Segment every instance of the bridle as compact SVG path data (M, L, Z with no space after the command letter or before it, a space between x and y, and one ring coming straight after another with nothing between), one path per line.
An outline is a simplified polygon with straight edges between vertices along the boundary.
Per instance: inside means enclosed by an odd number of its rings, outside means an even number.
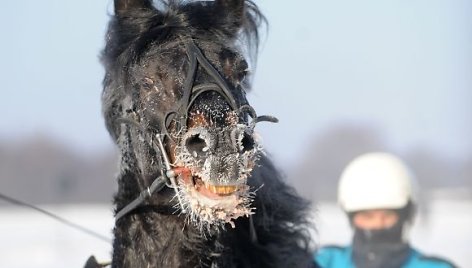
M246 123L248 132L253 132L256 123L261 121L278 122L276 118L272 116L257 116L254 108L249 105L245 97L238 99L233 95L226 81L204 55L195 43L191 40L185 40L186 53L189 60L189 68L187 76L184 82L183 95L175 109L167 112L164 117L162 130L152 126L144 127L134 118L119 117L115 122L120 124L124 123L136 127L144 133L153 133L149 142L159 156L161 170L161 175L159 176L131 202L118 211L115 216L115 222L117 222L124 216L135 209L142 204L156 192L160 191L166 186L175 190L180 206L182 214L186 212L182 203L181 197L177 190L176 178L182 171L171 167L168 155L164 146L164 138L167 138L175 142L169 132L170 127L176 128L178 133L185 133L187 126L187 122L189 110L197 98L205 92L213 91L222 96L233 110L237 112L242 120L245 122L248 114L252 119L251 123ZM215 83L204 83L195 85L195 79L197 72L199 66L209 74Z

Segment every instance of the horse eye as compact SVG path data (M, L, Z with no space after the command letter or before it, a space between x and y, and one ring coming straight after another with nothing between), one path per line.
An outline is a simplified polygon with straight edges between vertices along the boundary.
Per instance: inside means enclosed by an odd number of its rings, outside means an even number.
M248 63L244 60L243 60L238 63L238 67L237 68L238 72L237 78L240 83L244 81L247 76L249 75L250 71L250 69Z
M142 85L145 90L147 90L152 89L154 85L154 81L151 78L145 77L142 82Z
M144 77L143 80L145 83L152 84L154 83L154 80L152 78L148 77Z
M239 77L238 78L239 82L243 82L249 73L249 69L245 69L247 70L242 71L239 73Z
M189 152L195 157L203 152L207 151L208 150L208 146L205 140L200 137L200 135L195 135L191 136L186 140L185 145L188 151Z

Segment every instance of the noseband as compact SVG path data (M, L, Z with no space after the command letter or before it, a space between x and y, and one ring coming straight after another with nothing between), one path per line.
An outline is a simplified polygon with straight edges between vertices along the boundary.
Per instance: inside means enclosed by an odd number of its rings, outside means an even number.
M180 195L177 190L176 177L184 171L177 168L172 168L169 158L164 146L164 139L166 137L175 143L176 142L169 133L170 126L175 127L178 133L185 133L187 126L187 122L189 111L192 105L199 96L205 92L215 91L222 96L232 109L238 113L242 121L246 122L247 114L252 118L251 123L246 123L248 132L252 134L256 123L261 121L278 122L276 118L272 116L257 116L254 108L249 105L244 97L237 99L231 91L226 81L204 55L192 40L185 41L186 53L189 60L189 68L187 76L184 82L183 95L175 109L167 112L164 117L163 124L160 131L156 126L143 127L136 118L119 118L115 121L120 124L124 123L134 126L144 133L152 133L149 144L153 147L156 152L161 168L161 175L156 178L146 189L140 192L139 196L127 205L118 211L114 218L116 222L121 218L142 204L146 199L151 197L154 192L159 192L166 186L174 189L178 198L182 213L186 212L183 207ZM211 76L215 83L204 83L195 85L195 79L199 65Z
M238 110L238 106L241 106L236 100L226 82L203 54L193 41L189 41L185 43L187 56L189 57L189 68L187 76L184 83L184 94L179 103L176 110L168 112L165 118L165 128L167 133L172 120L176 123L178 131L186 128L187 117L190 108L199 95L205 92L214 91L221 95L231 107L234 111ZM199 65L211 76L215 83L209 83L194 85L196 73Z

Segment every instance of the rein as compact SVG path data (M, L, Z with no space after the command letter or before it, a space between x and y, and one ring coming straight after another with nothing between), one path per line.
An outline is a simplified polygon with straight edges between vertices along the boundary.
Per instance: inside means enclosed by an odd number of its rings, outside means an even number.
M161 138L159 134L157 134L156 137L158 141L158 147L165 164L166 168L166 173L162 172L162 175L156 178L151 184L151 185L144 190L140 192L139 196L123 208L116 213L115 218L115 222L136 208L143 203L146 199L151 197L154 192L158 192L164 188L164 185L174 189L179 200L179 204L181 205L181 209L182 213L186 212L182 204L181 200L180 195L177 190L177 187L175 182L175 178L178 174L175 169L171 169L171 167L164 147Z

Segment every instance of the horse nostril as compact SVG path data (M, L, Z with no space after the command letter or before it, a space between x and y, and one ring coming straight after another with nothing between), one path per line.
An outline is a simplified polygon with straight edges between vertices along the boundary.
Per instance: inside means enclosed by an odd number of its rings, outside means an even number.
M208 146L205 140L201 138L199 134L198 134L190 136L187 140L186 139L185 145L187 149L192 155L192 156L196 157L200 154L208 150Z
M255 142L253 137L247 133L244 133L243 137L241 141L242 147L242 151L245 152L249 151L254 149L255 145Z

